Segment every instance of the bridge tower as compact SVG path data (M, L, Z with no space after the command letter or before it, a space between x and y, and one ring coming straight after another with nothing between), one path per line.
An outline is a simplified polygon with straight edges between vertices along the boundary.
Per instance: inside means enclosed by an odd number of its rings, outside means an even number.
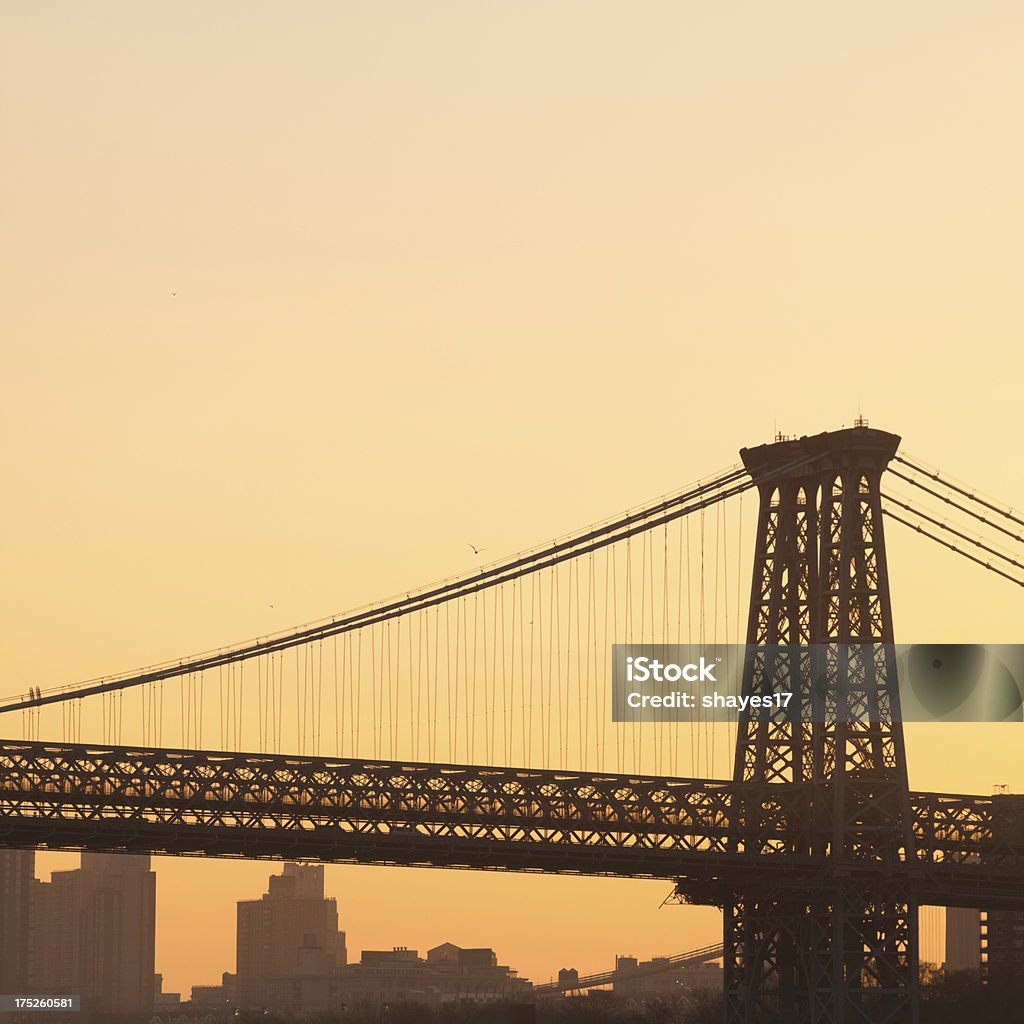
M757 709L740 720L733 780L744 785L744 813L735 842L750 851L779 841L759 828L758 813L774 786L800 787L807 802L790 853L828 857L832 870L819 879L795 868L791 882L730 882L724 905L726 1024L885 1024L917 1021L917 903L907 885L887 878L885 867L911 852L912 837L907 772L893 653L893 629L880 500L880 477L900 444L898 436L859 426L743 450L740 457L758 483L760 500L743 682L745 695L795 690L789 709Z

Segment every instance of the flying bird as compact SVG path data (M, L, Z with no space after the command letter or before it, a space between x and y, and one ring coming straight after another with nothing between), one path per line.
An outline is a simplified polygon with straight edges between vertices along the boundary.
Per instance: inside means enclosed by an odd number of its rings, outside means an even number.
M483 552L488 549L479 548L471 543L467 542L475 554L478 555Z

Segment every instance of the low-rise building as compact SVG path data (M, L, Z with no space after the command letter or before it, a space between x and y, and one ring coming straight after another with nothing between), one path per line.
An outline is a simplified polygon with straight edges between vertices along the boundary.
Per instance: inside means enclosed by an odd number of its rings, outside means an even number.
M222 976L222 981L220 985L195 985L191 987L190 1009L196 1012L204 1011L211 1012L233 1009L237 1006L237 994L236 975L225 971Z
M416 1003L434 1006L458 1002L515 1002L531 999L532 985L507 966L500 965L493 950L488 948L461 948L450 942L430 949L424 959L413 949L398 946L390 950L365 950L358 963L336 968L312 955L305 960L306 969L268 979L265 989L269 1011L287 1016L297 1016L320 1012L341 1012L347 1008Z
M721 991L723 986L721 965L714 963L687 963L671 965L668 957L655 957L648 961L638 961L636 957L618 956L615 967L617 974L612 986L613 994L631 998L669 997L694 990Z

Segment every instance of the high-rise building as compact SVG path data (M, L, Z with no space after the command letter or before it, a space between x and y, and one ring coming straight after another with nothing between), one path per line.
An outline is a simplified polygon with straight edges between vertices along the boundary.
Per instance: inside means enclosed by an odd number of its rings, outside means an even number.
M991 984L1024 984L1024 911L986 911L981 918L981 948L983 977Z
M0 850L0 993L27 992L30 984L29 971L30 903L34 872L34 850Z
M951 907L945 911L945 957L943 968L945 972L978 971L981 963L981 912L977 909L957 908Z
M336 899L324 897L324 869L322 865L311 866L285 864L281 875L270 876L268 892L258 900L239 901L237 912L236 977L238 1006L247 1009L267 1008L270 997L271 981L280 989L281 979L327 977L346 963L345 935L339 931Z
M81 995L83 1007L109 1013L149 1013L153 1009L154 989L156 879L148 856L84 853L78 870L52 872L51 882L34 881L32 893L31 984L37 992Z

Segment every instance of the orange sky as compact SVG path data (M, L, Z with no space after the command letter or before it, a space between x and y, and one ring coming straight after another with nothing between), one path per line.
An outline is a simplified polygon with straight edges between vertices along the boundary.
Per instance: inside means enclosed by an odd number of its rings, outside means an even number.
M468 540L498 555L575 528L733 462L739 446L850 423L859 410L904 437L907 450L1010 502L1024 503L1019 422L1024 145L1018 130L1024 8L1008 3L632 5L589 2L405 4L208 4L9 7L0 34L4 246L0 247L0 417L4 515L0 695L134 667L329 614L473 566ZM657 908L668 887L655 883L328 867L351 946L495 945L502 960L539 979L567 963L593 970L620 953L674 953L718 934L714 911ZM1021 593L891 527L890 555L898 639L1019 641ZM270 865L161 860L158 965L172 990L214 980L233 965L233 900L262 893ZM996 781L1024 790L1019 733L1011 727L918 727L908 737L914 787L988 792Z

